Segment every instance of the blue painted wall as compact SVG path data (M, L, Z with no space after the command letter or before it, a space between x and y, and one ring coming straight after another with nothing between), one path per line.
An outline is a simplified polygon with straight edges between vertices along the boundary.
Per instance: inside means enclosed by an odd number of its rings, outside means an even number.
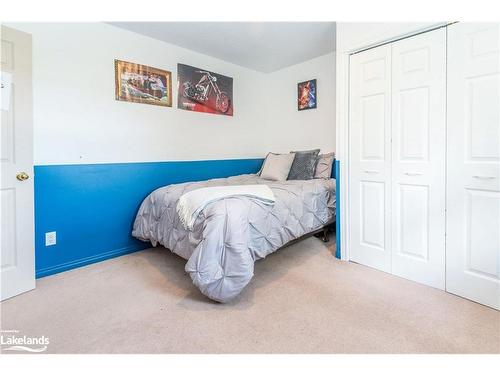
M152 190L169 184L257 172L261 166L263 159L240 159L234 160L108 164L35 166L35 234L36 276L41 277L146 248L147 244L133 238L130 234L135 216L141 202ZM45 232L57 231L57 245L45 247Z
M336 248L335 257L341 260L341 235L340 224L341 226L340 217L340 162L336 159L334 165L334 170L332 174L335 179L336 177L336 224L335 222L336 228Z
M149 244L136 240L130 235L137 210L142 201L152 190L169 184L210 179L248 173L255 173L260 169L263 159L237 159L231 160L187 161L140 163L35 166L35 227L36 277L41 277L150 247ZM45 232L57 231L57 245L45 247Z

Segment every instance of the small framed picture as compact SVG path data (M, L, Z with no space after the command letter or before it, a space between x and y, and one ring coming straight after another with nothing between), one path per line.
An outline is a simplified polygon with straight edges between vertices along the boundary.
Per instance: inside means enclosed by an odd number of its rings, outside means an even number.
M298 111L317 108L317 79L307 81L298 83Z
M115 60L115 100L156 105L170 107L172 106L172 91L171 72L143 65L117 60Z

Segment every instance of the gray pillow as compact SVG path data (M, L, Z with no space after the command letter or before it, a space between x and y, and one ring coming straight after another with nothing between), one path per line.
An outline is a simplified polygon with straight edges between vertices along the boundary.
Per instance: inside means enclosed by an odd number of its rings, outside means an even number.
M269 153L264 161L262 169L260 173L260 178L276 181L283 181L287 180L287 176L289 175L290 169L295 157L295 153L285 154L279 154Z
M331 178L332 170L333 163L335 159L335 154L336 153L332 152L327 154L322 154L318 156L316 167L315 171L314 178L322 178L327 179Z
M313 178L314 174L318 155L320 150L316 148L315 150L301 151L292 151L292 153L295 153L295 158L291 167L290 172L288 176L288 180L308 180Z

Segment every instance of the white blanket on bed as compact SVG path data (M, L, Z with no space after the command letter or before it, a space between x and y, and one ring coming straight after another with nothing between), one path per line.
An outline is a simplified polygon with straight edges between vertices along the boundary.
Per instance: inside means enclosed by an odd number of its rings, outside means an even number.
M235 185L231 186L226 186L206 187L190 191L182 195L179 199L177 206L177 212L184 227L188 230L192 230L195 221L201 211L209 204L216 201L230 197L243 196L259 201L265 204L271 205L275 202L275 198L271 189L266 185Z

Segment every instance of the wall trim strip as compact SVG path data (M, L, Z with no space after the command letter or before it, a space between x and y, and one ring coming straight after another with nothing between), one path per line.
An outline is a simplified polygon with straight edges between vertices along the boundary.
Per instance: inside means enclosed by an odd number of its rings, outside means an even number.
M143 250L152 246L148 243L144 243L143 245L134 245L101 253L96 255L68 262L51 267L36 270L36 278L40 278L48 276L70 270L113 258Z

